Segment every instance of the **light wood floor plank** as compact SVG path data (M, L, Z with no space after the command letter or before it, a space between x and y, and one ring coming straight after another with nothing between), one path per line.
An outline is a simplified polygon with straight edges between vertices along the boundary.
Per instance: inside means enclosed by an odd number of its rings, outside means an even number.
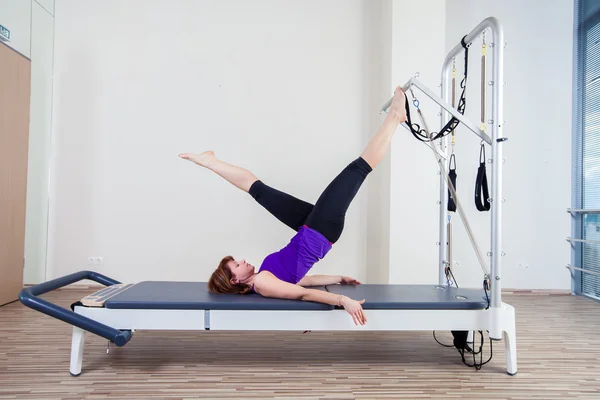
M72 378L69 373L71 326L15 303L0 308L0 399L188 399L193 398L236 399L503 399L600 399L600 303L584 298L566 295L506 294L503 299L516 307L517 319L518 374L513 377L506 375L504 342L494 343L492 361L479 372L464 366L456 350L439 346L430 332L315 332L307 334L300 332L136 332L132 341L122 348L111 346L110 353L106 354L107 341L92 334L86 334L82 376ZM95 290L66 289L49 293L43 297L66 307ZM437 339L451 344L451 335L440 331ZM485 357L489 357L489 341L485 346Z

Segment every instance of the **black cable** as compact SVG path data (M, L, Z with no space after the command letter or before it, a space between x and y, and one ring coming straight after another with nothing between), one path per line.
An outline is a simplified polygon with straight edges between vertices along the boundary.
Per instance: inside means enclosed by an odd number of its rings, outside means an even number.
M429 137L426 131L420 127L420 125L411 121L410 108L408 100L408 96L406 96L405 106L407 117L406 123L410 129L415 138L423 142L428 142L436 140L445 136L452 132L455 129L459 122L457 118L453 116L440 131L439 133L433 132ZM457 111L463 115L466 107L466 99L465 97L466 85L468 74L468 51L470 44L465 43L466 36L462 38L461 43L465 50L464 67L464 72L463 79L460 84L462 91L458 102Z
M435 333L435 331L433 331L433 336L435 341L442 346L451 348L455 346L452 345L448 345L444 344L437 340Z
M476 333L478 332L480 336L480 341L478 350L474 345L474 349L472 349L464 342L464 348L457 348L462 360L463 364L469 367L479 370L485 365L491 361L493 357L493 341L489 338L490 348L490 356L484 363L483 356L484 338L483 331L473 331L475 337ZM484 279L483 286L484 290L488 305L487 304L486 310L489 308L490 304L488 293L487 293L489 286L487 279ZM433 337L437 343L445 347L457 347L454 345L447 345L439 341L436 336L433 330ZM451 275L455 283L456 281L452 272L451 268L447 267L445 270L446 276ZM466 361L465 353L473 355L473 363L471 364ZM479 362L477 359L477 355L479 355ZM457 288L458 288L458 284L456 284ZM473 343L475 345L475 339ZM462 344L458 345L462 347Z
M490 305L490 300L488 294L488 290L489 286L488 281L487 279L484 279L483 285L485 296L486 296L487 304L486 310L489 309Z
M466 360L464 356L465 350L463 349L458 349L458 351L461 356L463 364L469 367L475 368L476 370L480 370L484 365L490 362L493 356L493 344L491 339L489 340L490 344L490 356L487 361L483 362L483 343L484 341L483 336L483 332L479 331L481 339L481 343L480 346L479 351L476 352L468 348L467 352L473 354L473 364L469 364ZM479 364L476 359L476 354L480 354L480 359Z
M452 277L452 279L454 282L457 288L459 288L459 286L454 276L451 268L448 268L449 272Z
M447 281L447 283L450 279L450 275L457 289L459 286L453 274L451 267L447 266L446 268L445 266L445 273Z

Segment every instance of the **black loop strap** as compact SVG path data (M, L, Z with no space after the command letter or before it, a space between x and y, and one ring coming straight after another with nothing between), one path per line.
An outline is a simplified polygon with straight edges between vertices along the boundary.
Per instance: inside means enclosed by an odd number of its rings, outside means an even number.
M489 195L485 162L485 149L482 143L480 150L480 166L479 166L476 180L475 193L475 202L476 208L480 211L489 211L490 209Z
M426 142L434 141L447 135L455 129L460 121L453 116L440 131L439 133L433 132L429 136L425 130L421 128L419 124L412 122L411 118L408 98L406 98L405 106L407 119L406 122L412 133L415 138L421 141ZM466 36L461 39L461 44L465 50L464 65L464 77L460 84L462 91L458 102L457 111L463 115L466 107L466 100L465 96L468 71L468 51L470 44L465 43Z
M453 153L450 158L449 167L449 172L448 174L452 184L456 192L456 180L457 176L456 171L456 161L455 156ZM450 189L448 189L448 211L455 212L457 208L456 204L452 196ZM452 163L454 160L454 168L452 168Z

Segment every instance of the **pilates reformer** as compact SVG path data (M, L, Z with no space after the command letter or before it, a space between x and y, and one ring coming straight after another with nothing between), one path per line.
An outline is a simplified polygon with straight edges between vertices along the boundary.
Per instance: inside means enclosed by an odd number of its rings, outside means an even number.
M85 331L107 339L119 347L127 344L136 330L261 331L285 330L290 331L345 331L371 330L394 331L449 330L455 332L488 331L490 342L505 339L506 372L511 375L517 374L515 308L501 301L501 218L502 200L502 161L502 146L506 139L502 136L503 118L503 30L498 21L492 17L480 22L445 58L442 73L442 97L438 97L415 77L403 86L405 93L413 88L418 89L442 107L442 127L450 114L453 119L445 126L453 130L459 122L492 147L492 182L489 202L491 214L491 250L488 254L491 266L489 273L483 255L470 229L454 187L445 167L447 159L447 136L441 133L433 137L422 119L427 134L422 141L432 149L440 168L439 283L434 285L327 285L317 289L356 298L366 298L363 308L369 322L364 326L355 326L344 309L319 303L265 298L257 294L241 295L210 294L206 282L180 282L146 281L133 284L124 284L93 271L81 271L21 290L19 299L26 306L73 325L70 372L74 376L80 375L82 368ZM448 103L449 71L455 57L489 28L493 35L493 79L491 136L468 120L461 111ZM449 280L451 245L447 203L450 197L455 203L484 273L483 289L469 289L453 287ZM42 299L39 295L84 280L91 280L107 287L74 303L69 310ZM391 99L381 108L384 113L391 105ZM409 125L409 129L416 135L415 129Z
M20 301L29 307L73 325L70 373L74 376L81 374L85 332L90 332L105 338L119 347L127 344L136 330L263 331L345 331L370 330L395 331L418 330L447 330L468 331L478 329L492 329L495 317L500 319L500 324L507 332L509 338L514 338L514 308L505 304L496 312L490 310L483 291L476 289L460 289L443 285L383 285L373 284L351 285L330 285L314 288L352 297L369 299L362 305L369 322L364 326L356 326L342 308L311 302L265 298L257 294L241 295L212 294L204 282L179 282L145 281L134 284L124 284L103 275L90 271L81 271L22 290ZM107 287L72 304L72 311L58 306L38 297L45 293L82 280L92 280ZM507 373L516 374L516 355L512 339L507 344Z

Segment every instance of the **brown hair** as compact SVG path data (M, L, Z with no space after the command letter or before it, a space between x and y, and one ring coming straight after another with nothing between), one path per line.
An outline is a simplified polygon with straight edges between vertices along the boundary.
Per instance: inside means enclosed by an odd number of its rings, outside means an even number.
M233 261L235 259L231 256L227 256L222 259L217 268L210 277L208 284L208 288L212 293L229 294L246 294L250 293L252 289L250 286L243 284L232 284L231 280L233 276L230 269L227 265L229 261Z

